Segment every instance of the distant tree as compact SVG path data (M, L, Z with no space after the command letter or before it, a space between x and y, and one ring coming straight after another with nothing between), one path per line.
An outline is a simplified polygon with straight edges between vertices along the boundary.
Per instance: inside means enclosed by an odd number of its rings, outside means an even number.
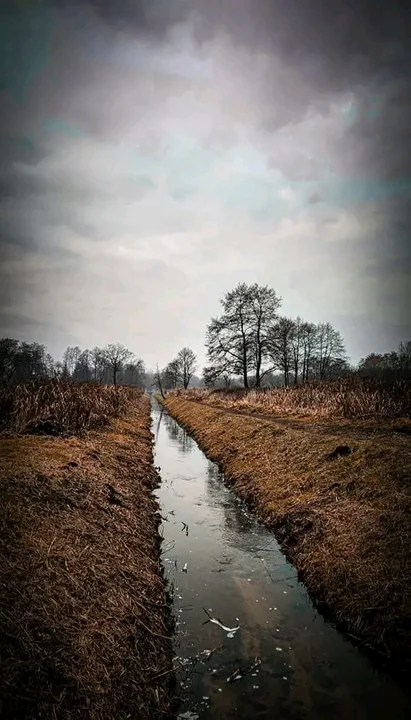
M63 375L66 377L71 377L74 371L77 362L82 352L80 347L76 346L72 347L70 346L63 352Z
M300 327L301 342L302 348L302 356L301 363L302 361L301 373L302 383L307 382L310 378L313 359L315 355L317 340L317 329L315 323L304 322Z
M295 338L295 322L290 318L284 317L280 317L277 321L271 328L269 338L269 352L274 368L280 370L284 376L284 383L285 387L289 387L290 373L292 367L293 355L293 342Z
M180 364L177 358L170 362L162 372L163 383L164 389L173 389L177 388L180 380Z
M91 369L92 375L92 379L96 381L102 381L105 367L105 363L104 356L102 349L96 346L90 352L90 358L89 358Z
M375 377L390 380L411 378L411 341L400 343L398 350L382 354L376 353L370 354L359 362L358 369L359 376Z
M125 362L132 357L132 353L120 343L115 344L109 344L103 349L102 354L106 366L111 373L113 384L116 385L119 372L123 367Z
M91 362L91 352L87 349L81 352L77 359L72 375L73 380L80 381L89 381L93 378L93 374Z
M294 385L297 385L302 370L301 366L303 350L304 336L304 324L301 318L298 316L294 322L294 332L291 341L291 346L292 362L294 378Z
M155 387L159 390L163 400L165 396L164 392L163 381L163 374L160 370L158 364L157 365L156 370L154 373L153 377L153 381L154 387Z
M317 340L316 347L317 351L316 360L316 365L319 378L321 380L329 379L335 372L336 368L340 367L347 361L346 354L345 345L340 333L329 323L320 323L317 327Z
M187 389L189 385L194 373L197 368L197 359L195 353L191 349L187 347L183 347L179 352L176 359L177 362L179 378L182 383L184 388Z
M145 377L145 369L143 361L140 359L126 364L121 374L121 383L128 385L134 385L142 389L145 387L146 378Z
M9 382L12 378L17 368L19 360L19 349L20 345L18 341L10 338L2 338L0 341L0 379L5 382Z
M219 318L213 318L207 328L206 344L208 357L211 366L217 369L219 373L227 372L231 375L241 375L245 388L249 388L249 376L255 374L255 385L259 387L263 376L269 369L263 370L263 366L268 357L270 328L275 320L281 301L277 296L274 290L266 286L240 284L232 291L227 293L221 301L223 313Z

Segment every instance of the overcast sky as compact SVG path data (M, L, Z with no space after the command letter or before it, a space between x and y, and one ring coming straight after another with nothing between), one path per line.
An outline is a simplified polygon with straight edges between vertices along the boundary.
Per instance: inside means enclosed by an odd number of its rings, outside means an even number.
M373 351L386 351L411 338L410 315L411 83L410 14L400 13L400 2L338 0L103 0L53 3L48 0L2 2L0 30L1 204L0 334L45 343L56 358L69 343L87 347L121 341L151 366L167 364L184 344L193 348L203 366L205 326L220 311L220 298L240 281L268 284L283 298L282 314L315 322L330 321L341 331L353 362Z

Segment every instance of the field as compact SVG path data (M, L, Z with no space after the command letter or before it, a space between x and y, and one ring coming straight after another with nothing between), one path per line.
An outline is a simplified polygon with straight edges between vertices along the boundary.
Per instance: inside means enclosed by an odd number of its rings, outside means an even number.
M166 717L170 708L171 644L172 623L160 561L159 513L152 492L159 480L153 466L149 398L133 389L63 383L35 383L2 391L1 404L7 411L0 442L0 717L12 720L40 717L49 720L79 718L106 720L136 717L149 720Z
M192 434L208 457L219 463L227 481L265 524L274 531L285 553L297 568L312 597L331 619L396 668L398 676L411 673L411 649L409 643L411 624L411 441L407 432L396 432L390 423L371 419L371 400L355 417L368 417L368 424L325 416L318 398L333 398L333 392L319 389L313 397L307 389L261 393L188 392L167 394L164 403L171 414ZM404 407L394 399L389 412L384 404L384 418L403 415ZM266 403L264 415L252 412L260 398ZM311 413L306 421L294 415L298 408ZM275 415L274 408L281 408L281 417ZM325 410L330 414L331 401Z
M321 420L336 419L388 421L406 418L411 418L411 384L404 381L392 382L384 382L370 378L359 377L328 382L315 382L293 387L255 390L233 389L217 389L176 390L171 393L183 398L200 401L216 407L230 408L247 412Z

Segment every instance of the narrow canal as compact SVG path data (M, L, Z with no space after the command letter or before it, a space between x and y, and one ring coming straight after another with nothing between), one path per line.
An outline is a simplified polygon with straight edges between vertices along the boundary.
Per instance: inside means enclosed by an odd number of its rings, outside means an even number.
M315 611L293 567L286 561L273 535L253 518L231 490L226 487L217 466L208 460L191 437L153 400L153 431L156 437L155 464L160 467L162 483L157 492L162 512L163 560L174 601L174 610L177 620L174 663L177 669L177 689L183 700L176 717L186 720L219 718L223 720L240 717L244 720L260 718L349 720L400 719L411 718L411 699L386 675L376 670L365 655Z

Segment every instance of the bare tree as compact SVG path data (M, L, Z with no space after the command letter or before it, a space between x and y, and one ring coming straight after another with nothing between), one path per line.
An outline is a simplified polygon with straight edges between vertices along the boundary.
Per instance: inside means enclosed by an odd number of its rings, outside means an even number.
M282 317L272 326L269 341L269 351L274 367L282 371L284 375L284 383L285 387L289 387L289 380L293 357L293 343L295 336L295 322L290 318Z
M317 340L317 329L315 324L313 323L304 322L300 328L302 351L302 383L309 381L313 358L316 350Z
M343 340L340 333L329 323L320 323L317 327L317 350L316 363L318 375L320 380L327 379L332 375L336 365L339 366L346 361L346 352Z
M178 386L180 378L180 364L178 359L176 358L169 363L163 371L163 385L165 389L174 389Z
M92 371L92 376L95 381L101 381L103 377L104 367L105 362L103 353L102 349L96 346L90 353L90 360Z
M163 399L165 398L162 379L162 373L159 369L158 363L156 369L156 370L153 376L153 381L155 385L158 389Z
M81 381L88 381L92 379L91 356L91 352L87 349L82 351L77 360L74 368L72 376L74 380Z
M108 344L103 350L103 355L105 363L112 375L113 384L116 385L119 372L123 367L125 362L132 357L132 353L120 343L115 344Z
M221 301L223 308L223 314L218 318L213 318L208 326L206 342L208 357L212 366L216 368L222 368L231 375L242 375L245 389L249 387L249 376L253 374L255 378L255 385L259 387L263 376L268 370L263 371L263 364L268 359L270 328L276 317L281 301L273 289L255 284L249 286L241 282L234 290L226 294Z
M179 352L176 359L177 363L178 363L179 377L183 385L184 389L187 389L195 371L197 368L197 359L195 354L189 347L183 347Z
M146 380L145 375L145 369L143 361L141 359L135 360L137 361L127 363L121 373L121 383L129 385L134 385L140 388L144 388Z
M74 347L68 346L63 355L63 365L64 369L63 372L64 376L69 377L73 374L75 366L82 352L79 346L74 346Z
M294 332L291 341L292 359L294 378L294 385L298 385L298 379L300 374L301 368L301 358L303 347L303 332L304 324L301 318L298 316L294 322Z

